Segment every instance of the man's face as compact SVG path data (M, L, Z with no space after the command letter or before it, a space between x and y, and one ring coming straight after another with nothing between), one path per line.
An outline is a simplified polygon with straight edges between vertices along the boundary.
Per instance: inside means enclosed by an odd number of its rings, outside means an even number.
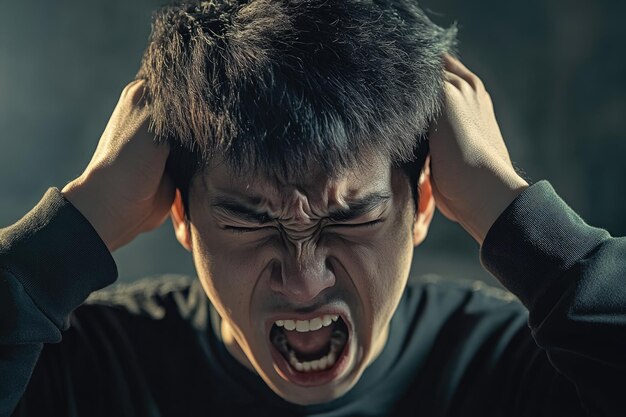
M216 164L195 178L190 189L191 247L199 277L208 296L222 318L222 335L229 352L243 364L258 374L274 392L290 402L304 404L327 402L343 395L356 383L367 366L381 351L386 341L389 322L398 304L407 280L412 256L413 243L411 231L415 213L409 182L401 170L391 167L389 162L378 161L357 167L341 178L329 179L320 174L312 176L307 184L273 185L262 178L237 176L224 164Z

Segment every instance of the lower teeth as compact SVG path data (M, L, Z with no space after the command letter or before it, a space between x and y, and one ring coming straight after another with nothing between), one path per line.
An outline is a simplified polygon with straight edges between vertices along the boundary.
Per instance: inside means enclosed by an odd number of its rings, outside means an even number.
M316 360L308 361L299 361L295 352L288 344L286 336L282 332L278 332L274 335L273 340L274 345L287 357L288 361L293 368L300 372L307 372L322 371L332 367L335 363L338 355L343 349L347 341L347 335L339 329L335 329L332 333L330 340L330 350L326 355Z
M289 363L298 371L303 372L322 371L333 366L335 363L338 349L335 345L331 345L330 353L317 360L300 362L296 357L294 350L289 350Z

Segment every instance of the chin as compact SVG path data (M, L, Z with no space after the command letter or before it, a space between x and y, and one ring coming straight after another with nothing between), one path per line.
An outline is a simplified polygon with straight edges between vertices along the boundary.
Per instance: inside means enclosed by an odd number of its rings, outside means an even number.
M339 388L313 388L294 390L296 392L277 392L282 398L291 403L304 406L328 403L341 397L347 393L354 384L354 382L345 387Z
M361 373L354 369L343 378L323 385L304 387L285 380L276 369L272 377L272 381L266 381L272 390L286 401L299 405L312 405L330 402L339 398L346 394L358 381Z

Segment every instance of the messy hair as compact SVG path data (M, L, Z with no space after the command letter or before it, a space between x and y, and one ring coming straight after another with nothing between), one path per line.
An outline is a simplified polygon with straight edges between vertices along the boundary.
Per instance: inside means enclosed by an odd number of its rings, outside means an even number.
M152 112L152 128L160 140L169 142L171 149L168 170L188 207L188 186L193 176L215 157L221 158L235 170L258 173L270 178L301 179L314 168L321 169L330 176L343 172L373 156L387 158L397 166L405 165L415 181L427 154L426 132L429 124L441 109L442 55L455 47L456 27L444 29L434 24L413 0L214 0L182 3L162 7L153 14L152 32L137 77L146 80Z

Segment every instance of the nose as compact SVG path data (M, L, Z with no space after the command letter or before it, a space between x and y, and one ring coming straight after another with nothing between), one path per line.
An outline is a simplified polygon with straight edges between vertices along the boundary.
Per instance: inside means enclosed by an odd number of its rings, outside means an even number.
M335 285L335 275L331 265L328 261L326 252L323 248L308 247L301 245L293 250L285 251L280 262L276 262L272 270L272 275L270 281L270 286L272 290L281 294L290 302L305 305L310 304L322 291Z

